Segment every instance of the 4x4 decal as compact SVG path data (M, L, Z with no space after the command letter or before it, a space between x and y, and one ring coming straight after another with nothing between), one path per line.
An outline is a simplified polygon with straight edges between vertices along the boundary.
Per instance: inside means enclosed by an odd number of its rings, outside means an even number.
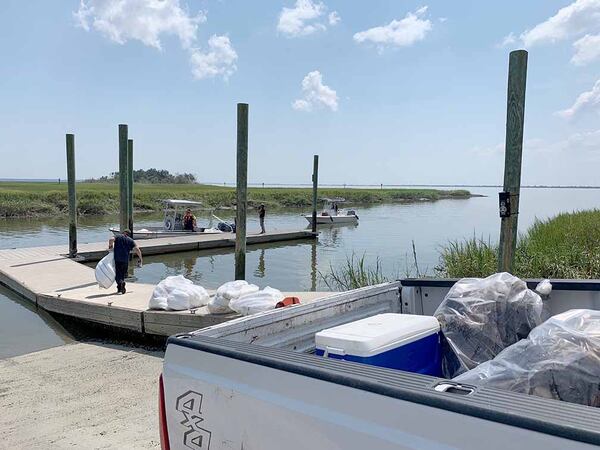
M200 426L204 420L201 412L203 395L194 391L188 391L178 397L176 403L176 410L181 413L184 419L179 423L189 429L184 433L183 440L183 444L187 447L194 450L209 450L211 437L211 432Z

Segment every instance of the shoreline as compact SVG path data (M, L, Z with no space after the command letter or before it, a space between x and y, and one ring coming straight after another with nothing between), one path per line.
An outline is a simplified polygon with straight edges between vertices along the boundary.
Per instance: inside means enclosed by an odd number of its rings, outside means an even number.
M68 215L67 183L0 183L0 218L41 218ZM235 209L235 188L203 185L193 185L139 184L134 186L134 210L138 213L149 213L163 211L162 200L169 198L180 198L202 202L207 209ZM372 205L390 203L417 203L451 199L459 200L483 196L464 190L416 189L401 188L395 189L365 189L321 188L318 197L344 197L348 204ZM119 213L119 196L118 185L110 183L77 183L78 216L105 216ZM308 188L268 188L254 187L248 189L248 206L251 208L263 203L269 208L304 208L312 206L312 190Z

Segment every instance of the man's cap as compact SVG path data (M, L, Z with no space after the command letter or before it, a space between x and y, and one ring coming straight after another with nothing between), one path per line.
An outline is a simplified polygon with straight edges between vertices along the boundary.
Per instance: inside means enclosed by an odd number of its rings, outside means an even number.
M123 234L126 234L131 235L131 231L129 229L125 229L123 232Z

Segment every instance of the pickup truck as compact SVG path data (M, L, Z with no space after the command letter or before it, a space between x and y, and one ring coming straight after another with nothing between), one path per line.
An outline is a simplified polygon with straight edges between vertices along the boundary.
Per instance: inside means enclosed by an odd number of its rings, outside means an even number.
M471 449L502 450L509 449L579 450L596 448L600 443L600 409L501 390L463 385L444 379L316 356L314 334L321 330L385 312L431 315L456 280L407 279L341 293L313 303L270 311L169 338L160 383L159 408L162 449L197 449L273 450L330 449L358 450L375 449ZM551 314L556 314L575 308L600 309L600 281L554 280L549 302ZM538 283L532 280L527 283L532 288Z

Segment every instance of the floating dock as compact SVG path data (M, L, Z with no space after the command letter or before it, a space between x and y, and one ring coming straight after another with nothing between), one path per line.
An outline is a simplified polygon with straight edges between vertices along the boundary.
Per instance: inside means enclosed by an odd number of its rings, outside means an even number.
M81 263L97 261L107 254L108 241L99 243L80 244L77 259L69 259L67 245L0 250L0 283L48 311L147 334L167 336L178 333L192 331L239 317L236 313L222 315L210 314L206 307L185 311L155 311L146 309L155 285L131 282L127 282L127 292L124 296L115 294L115 287L108 290L100 289L95 279L94 269ZM235 233L222 233L141 240L137 242L144 256L187 251L215 249L235 246ZM317 234L307 230L295 231L279 231L258 235L247 235L247 245L287 241L316 239ZM297 292L284 294L299 297L303 304L335 294L330 292Z

